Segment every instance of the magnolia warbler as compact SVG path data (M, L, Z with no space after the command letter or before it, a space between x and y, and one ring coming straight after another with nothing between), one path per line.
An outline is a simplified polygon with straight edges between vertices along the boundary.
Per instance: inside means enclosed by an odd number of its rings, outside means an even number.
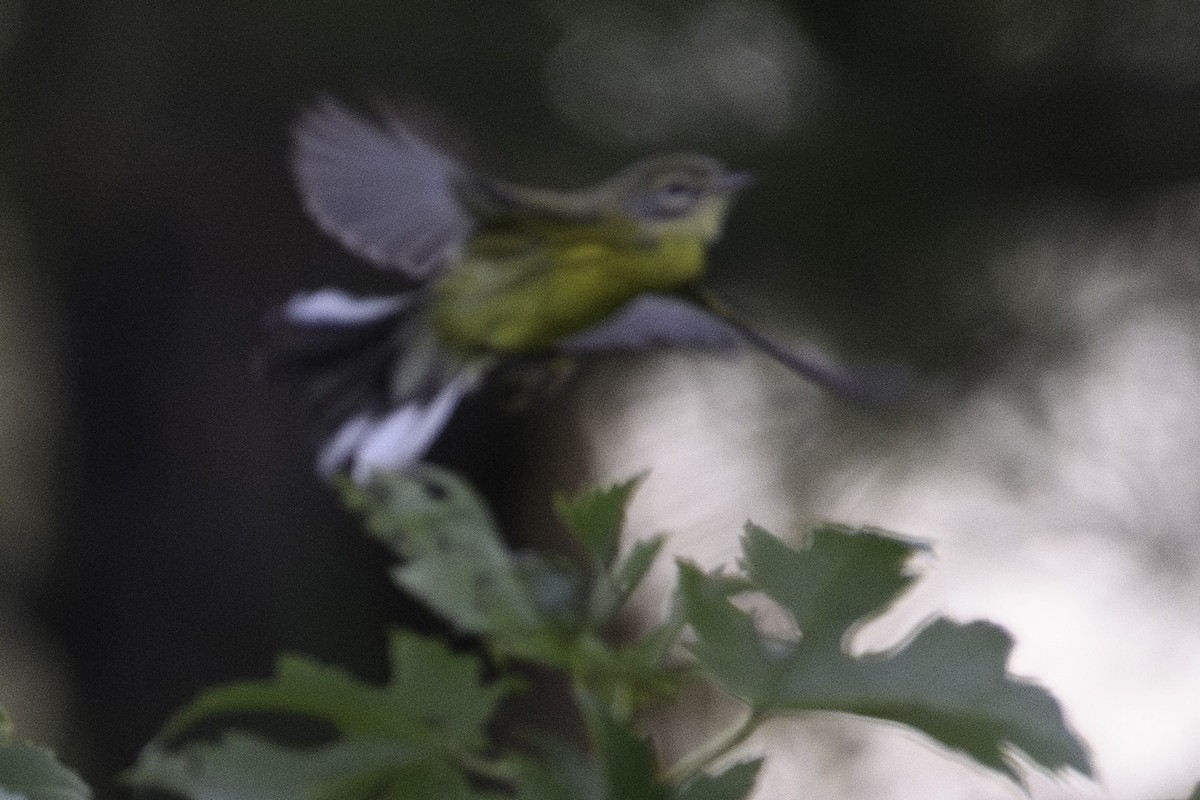
M416 287L391 296L360 298L332 288L294 296L277 316L273 372L301 379L329 434L318 456L318 471L327 477L347 469L355 482L364 483L374 470L402 468L423 457L462 399L497 367L511 360L641 350L660 346L725 347L747 340L811 380L858 401L887 402L898 395L905 381L894 370L847 370L818 355L804 357L784 349L738 319L701 284L707 247L719 237L733 196L752 179L704 155L672 154L641 160L591 189L565 191L525 188L480 175L421 138L395 116L376 124L327 98L305 113L294 129L293 170L305 207L317 224L351 251L411 279Z

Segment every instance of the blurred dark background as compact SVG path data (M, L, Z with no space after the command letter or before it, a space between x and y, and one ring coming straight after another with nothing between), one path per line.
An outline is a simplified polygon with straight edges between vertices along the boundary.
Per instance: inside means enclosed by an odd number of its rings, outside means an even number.
M72 677L76 696L59 739L103 795L168 713L208 683L266 672L277 649L297 649L378 677L382 626L391 619L429 623L387 587L383 555L364 541L311 470L312 449L301 414L284 392L258 381L251 366L264 314L294 291L334 284L358 291L387 290L390 280L326 240L304 217L287 174L288 129L299 110L323 92L365 107L382 98L423 116L475 165L510 180L564 186L592 181L648 151L689 148L708 151L759 173L762 183L739 204L714 258L715 281L746 303L767 286L774 324L819 331L843 353L908 361L949 388L944 408L990 374L1022 327L981 272L981 248L1008 224L1010 209L1053 191L1117 213L1157 187L1194 178L1200 163L1200 14L1183 5L1001 0L957 4L929 0L591 3L436 0L147 3L130 0L0 1L0 214L9 237L22 242L0 262L0 292L22 292L4 331L19 365L5 374L9 395L26 385L44 388L5 406L32 456L3 463L3 480L43 499L19 514L0 508L6 536L40 541L37 568L8 570L6 592L48 630ZM506 519L518 519L523 498L546 491L535 467L541 418L506 415L486 396L467 406L435 454L478 480Z

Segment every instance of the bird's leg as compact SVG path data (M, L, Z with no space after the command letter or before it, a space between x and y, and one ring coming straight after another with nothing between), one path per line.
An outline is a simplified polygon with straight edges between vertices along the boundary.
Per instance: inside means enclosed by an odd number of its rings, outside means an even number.
M506 376L507 382L511 388L511 393L505 404L506 410L512 413L528 410L538 398L559 393L574 373L576 364L574 360L565 356L557 355L542 359L520 363L511 364Z

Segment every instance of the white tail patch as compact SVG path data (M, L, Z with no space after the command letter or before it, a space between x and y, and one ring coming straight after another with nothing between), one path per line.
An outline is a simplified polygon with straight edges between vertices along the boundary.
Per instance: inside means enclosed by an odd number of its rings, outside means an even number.
M312 293L295 295L284 305L284 314L288 321L301 325L359 325L379 321L403 309L411 303L408 299L401 297L380 297L358 298L338 289L324 289Z

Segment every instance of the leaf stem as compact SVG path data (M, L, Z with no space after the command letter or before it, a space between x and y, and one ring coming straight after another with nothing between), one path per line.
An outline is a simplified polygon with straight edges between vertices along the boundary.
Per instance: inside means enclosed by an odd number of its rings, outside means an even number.
M706 767L744 742L757 728L762 720L762 715L753 709L746 713L744 718L703 745L685 756L665 773L664 778L668 785L677 786L701 771Z

